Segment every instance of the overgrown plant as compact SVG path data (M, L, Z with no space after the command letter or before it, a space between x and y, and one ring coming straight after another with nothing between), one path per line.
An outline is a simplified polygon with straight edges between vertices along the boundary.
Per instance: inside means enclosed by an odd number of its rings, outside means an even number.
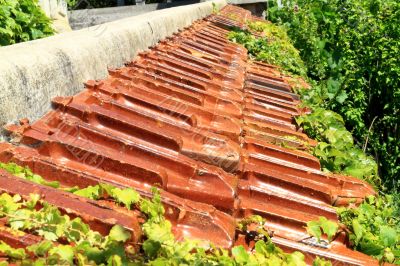
M345 128L343 119L338 113L321 108L315 107L311 114L297 117L296 120L297 124L302 127L311 138L318 140L318 144L313 150L314 155L320 159L322 169L337 173L341 173L359 178L365 180L375 187L380 187L380 180L377 169L377 164L371 156L367 156L362 150L354 144L352 134Z
M351 244L355 249L372 256L380 260L396 264L400 264L400 214L398 206L394 201L399 200L393 196L388 195L380 197L369 196L358 208L337 208L341 222L345 224L349 230L349 236Z
M51 21L43 12L38 4L37 0L0 0L0 46L10 45L21 42L38 39L52 35L54 31L51 26Z
M62 188L66 191L95 200L102 199L111 199L129 209L136 208L140 210L146 218L142 226L144 241L136 252L134 247L138 243L130 243L130 233L118 224L112 228L108 236L104 237L92 230L78 218L72 219L44 201L37 195L32 194L30 200L24 200L18 195L13 196L6 194L0 195L0 217L7 217L8 225L14 230L26 230L44 237L44 241L24 249L11 247L4 242L0 242L0 252L6 255L13 262L35 266L64 264L71 265L108 265L112 266L131 265L228 265L236 266L247 265L268 265L297 266L306 265L303 254L299 252L286 253L272 243L268 231L264 229L265 222L260 216L249 217L238 224L238 230L243 234L251 234L256 242L253 250L249 251L242 246L235 247L230 251L216 247L211 243L191 240L177 241L172 233L172 225L164 216L165 211L162 204L159 189L152 188L153 198L143 198L134 190L130 188L122 189L105 184L101 184L81 189L75 188ZM38 175L33 174L31 170L12 163L5 164L1 163L0 167L17 176L40 184L55 187L61 189L56 183L46 181ZM330 266L331 262L318 258L314 262L313 266ZM67 240L68 244L54 246L51 242L60 239ZM38 201L43 207L37 210ZM1 265L7 265L5 261Z
M283 28L268 23L256 22L250 22L248 26L252 29L260 30L264 33L262 37L256 37L249 31L239 29L235 29L229 33L228 38L235 42L243 45L248 50L249 56L255 60L262 61L267 63L281 66L284 70L295 74L302 75L306 75L306 69L297 51L290 42Z
M312 236L316 237L319 242L322 236L322 235L326 235L328 239L328 241L331 241L335 235L336 235L339 228L338 224L324 217L319 217L319 220L307 222L307 226L306 228L308 233Z
M343 120L340 115L332 111L323 109L323 101L319 101L310 95L314 89L298 90L302 97L304 104L315 108L310 115L306 115L296 118L297 123L302 126L309 136L319 141L319 143L312 152L320 159L323 169L331 172L348 174L367 181L374 186L380 186L380 179L377 172L377 165L373 158L366 156L362 150L354 144L352 134L345 128ZM256 37L250 31L246 31L235 29L230 32L229 38L233 41L244 45L253 59L277 65L281 67L288 72L293 73L306 77L306 69L297 51L286 34L286 30L282 27L279 27L267 22L247 22L249 29L264 37ZM342 97L337 94L337 98Z
M0 242L0 252L6 254L11 260L20 262L25 265L63 265L68 264L89 265L85 262L97 263L96 264L106 263L116 257L121 261L127 261L124 244L130 237L130 233L120 225L115 225L110 231L109 235L104 237L97 232L92 230L79 218L72 219L67 214L62 215L58 209L41 200L39 195L31 194L30 200L24 200L18 195L12 196L4 192L0 197L0 218L6 218L6 223L13 231L26 231L41 236L44 240L37 244L30 246L26 249L14 249L3 242ZM54 246L51 241L61 240L68 243L68 244ZM41 207L37 207L39 202Z
M318 83L309 93L314 102L327 109L332 110L342 115L346 126L353 132L356 142L376 158L379 166L380 174L386 187L397 189L400 181L400 67L398 56L400 49L400 26L400 2L396 0L334 0L330 1L320 0L295 0L283 1L280 7L277 0L269 0L268 19L285 27L295 46L298 50L308 69L308 75Z

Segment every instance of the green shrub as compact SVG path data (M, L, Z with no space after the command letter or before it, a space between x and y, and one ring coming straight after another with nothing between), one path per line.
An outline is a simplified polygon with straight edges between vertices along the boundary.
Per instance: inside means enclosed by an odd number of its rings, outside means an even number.
M345 224L349 229L349 237L351 244L355 249L372 256L380 260L396 264L400 264L400 220L398 204L396 204L398 194L394 196L386 195L379 197L369 197L357 208L347 209L349 208L338 208L338 212L341 222Z
M51 21L44 13L39 6L36 0L0 0L0 46L8 45L26 41L38 39L52 35L54 31L51 26Z
M328 170L337 173L341 173L359 178L365 180L374 186L379 187L380 183L380 179L377 170L377 165L373 158L365 154L361 149L354 145L352 135L345 127L342 117L338 113L321 108L315 108L311 114L302 116L296 118L296 122L304 129L308 136L314 139L318 140L318 144L313 151L314 155L318 157L324 170Z
M383 262L400 264L400 210L398 189L400 180L400 117L399 113L400 105L400 65L398 60L400 29L400 2L392 0L385 1L367 0L310 0L286 1L286 6L278 7L275 0L269 3L273 7L268 10L269 19L285 26L308 69L308 75L314 80L312 89L301 91L303 103L313 108L313 114L300 117L296 120L310 136L320 141L313 153L320 158L322 167L335 172L342 172L365 179L383 191L387 191L385 187L379 186L379 178L374 160L363 153L359 146L373 154L379 164L381 175L387 187L392 188L390 195L380 192L378 196L370 196L358 207L337 209L341 222L346 226L351 244L355 249L372 256ZM345 125L352 130L358 145L353 145L353 136L345 129Z
M318 89L312 91L311 101L330 110L337 112L343 116L346 127L352 131L356 142L376 158L381 176L386 186L390 188L400 188L400 65L398 60L400 48L400 2L396 0L334 0L330 1L320 0L310 0L284 1L285 5L281 7L277 6L276 0L270 0L268 14L270 20L286 27L289 35L293 41L307 67L309 77L318 82Z

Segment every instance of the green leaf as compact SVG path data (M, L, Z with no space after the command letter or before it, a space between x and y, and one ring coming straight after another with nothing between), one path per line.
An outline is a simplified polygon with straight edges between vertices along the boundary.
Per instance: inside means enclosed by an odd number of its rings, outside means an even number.
M246 263L249 259L249 255L243 246L236 246L232 248L232 254L234 257L236 262L239 263Z
M58 236L56 232L54 231L56 230L51 230L51 231L39 229L37 230L36 231L39 236L43 236L44 239L51 241L57 241L59 237Z
M332 263L329 261L319 257L315 257L317 258L314 260L312 265L315 266L332 266Z
M306 229L309 235L316 237L318 241L319 241L322 235L322 234L319 221L309 221L311 222L307 222L307 224Z
M74 252L74 248L68 245L58 245L49 250L49 254L58 258L58 262L61 263L67 263L71 265L73 264Z
M33 253L37 256L42 257L40 256L45 256L49 250L53 247L53 243L45 240L41 242L27 247L27 250Z
M368 241L361 241L360 244L360 250L362 250L362 252L368 255L376 256L381 254L383 252L384 248L383 246L377 243L372 242Z
M1 210L6 213L13 213L18 209L20 208L21 204L16 202L15 202L14 198L9 195L10 194L3 193L0 197L0 210Z
M157 255L158 252L161 248L161 243L157 241L151 240L148 240L144 241L142 246L145 253L148 257L153 258Z
M332 221L331 221L324 217L319 217L319 221L313 221L307 222L307 226L306 228L308 233L312 236L316 237L319 242L323 232L325 234L328 236L328 240L331 241L332 237L335 236L338 229L338 224Z
M148 239L161 242L170 242L174 241L174 236L171 231L172 227L171 223L167 220L162 219L164 220L158 221L148 220L144 225L143 223L142 228L146 235Z
M29 220L32 214L32 211L27 209L20 209L16 211L13 214L14 217L11 218L10 217L8 222L11 228L15 230L23 229L30 224L28 220Z
M31 194L29 194L30 197L29 201L24 204L26 205L28 209L34 209L37 203L40 199L40 195L36 194L29 193Z
M389 247L393 246L396 242L397 238L397 233L395 229L386 225L380 227L380 231L379 235L381 239L383 242L384 246Z
M4 242L2 241L0 241L0 253L6 254L9 258L20 260L26 258L26 254L24 249L21 248L15 249L10 246Z
M267 244L265 242L260 240L256 242L255 247L256 252L265 256L266 255L271 252L268 251Z
M338 229L338 224L332 221L327 219L324 217L320 217L320 225L324 233L328 236L328 240L331 241L332 237L335 236Z
M100 182L100 186L102 190L106 192L109 196L112 196L113 193L112 192L116 187L109 184L101 183Z
M356 236L355 243L355 245L358 245L359 241L362 239L364 231L363 227L360 224L357 219L354 219L352 222L352 227L354 232Z
M343 90L342 90L337 94L336 99L336 101L341 104L343 104L348 97L347 93Z
M36 266L47 266L48 264L45 258L38 258L40 259L37 259L33 262L29 265Z
M31 35L33 40L41 38L45 36L43 32L40 30L36 29L32 28L34 29L31 29Z
M72 192L76 195L87 198L95 200L99 199L101 195L101 190L100 186L96 185L97 186L89 186L83 189L78 190L74 192Z
M110 257L107 262L107 266L121 266L123 265L121 257L117 255L114 255Z
M112 190L112 195L117 201L118 202L123 204L129 209L130 209L132 204L136 204L139 201L140 197L139 193L134 190L130 188L124 189L116 188Z
M392 263L394 262L395 258L394 253L389 249L391 248L386 248L384 252L384 257L387 262Z
M120 225L114 225L110 231L109 236L110 240L111 240L119 242L124 242L130 239L131 235L129 231Z
M78 253L77 252L76 259L77 266L83 266L92 265L89 262L87 257L82 254Z
M305 266L307 265L305 261L304 262L305 256L300 252L296 251L292 253L287 255L287 261L288 265L299 266Z

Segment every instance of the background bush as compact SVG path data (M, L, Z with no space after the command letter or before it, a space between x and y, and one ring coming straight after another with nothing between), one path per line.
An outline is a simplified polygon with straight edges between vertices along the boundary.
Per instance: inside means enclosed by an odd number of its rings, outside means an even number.
M398 189L400 185L400 68L399 60L400 44L400 2L396 0L312 0L284 1L284 6L279 7L275 0L269 0L268 19L279 24L286 26L289 34L306 65L309 77L317 81L318 89L309 92L313 94L308 96L315 104L339 113L343 116L346 127L353 132L357 144L374 156L379 165L379 170L386 187Z
M42 38L52 35L54 32L51 26L51 21L44 13L39 6L36 0L0 0L0 46L3 46L17 43Z

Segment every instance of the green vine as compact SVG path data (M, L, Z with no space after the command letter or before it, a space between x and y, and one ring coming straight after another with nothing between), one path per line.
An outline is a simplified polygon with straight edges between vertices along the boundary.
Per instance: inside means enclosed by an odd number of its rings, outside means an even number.
M13 230L29 232L42 237L45 240L35 245L30 246L26 249L13 249L4 242L0 242L0 252L5 254L12 260L22 261L23 264L27 265L33 262L32 257L37 257L39 260L34 263L37 265L60 265L67 264L71 265L78 260L76 256L79 254L81 258L85 257L87 261L92 261L98 264L105 263L110 257L119 256L122 261L127 261L124 244L130 237L130 233L120 225L115 225L110 231L109 235L104 237L97 232L92 230L79 218L72 219L67 215L62 215L57 208L41 200L39 195L31 194L30 199L25 201L18 195L11 196L4 192L0 197L0 218L6 218L6 225ZM67 245L60 245L54 246L51 241L58 241L70 243ZM41 207L36 207L39 202Z
M272 24L260 22L249 22L248 25L249 29L258 30L263 33L263 37L255 37L250 31L238 29L234 29L229 33L228 38L232 41L243 45L248 51L250 57L255 60L281 66L286 71L300 75L306 75L306 69L299 55L299 52L294 48L284 30L280 27Z
M81 189L75 188L64 188L62 190L95 200L102 199L109 199L121 204L129 209L136 208L145 216L145 222L141 225L144 236L142 243L129 243L130 235L123 227L117 225L112 228L108 236L104 237L97 232L91 230L88 225L82 222L80 218L71 219L66 215L62 215L58 209L41 200L38 195L32 194L29 200L23 201L19 195L12 196L5 194L0 195L0 217L6 217L8 226L15 230L26 231L43 237L45 241L23 249L16 249L0 241L0 253L4 254L13 262L17 262L23 265L104 265L116 266L123 265L230 265L234 266L255 265L278 265L297 266L306 265L303 254L299 252L286 253L272 243L269 232L264 227L265 222L260 216L255 216L244 219L238 224L238 233L252 235L255 242L254 248L248 251L242 246L236 246L230 251L216 247L212 243L188 239L177 241L172 232L172 224L164 216L165 212L158 189L152 188L153 198L143 198L134 190L130 188L122 189L106 184L101 184ZM27 168L22 167L13 163L3 164L0 167L19 177L44 185L56 187L60 189L58 184L47 181ZM327 261L318 257L312 265L319 266L332 265ZM54 246L52 241L67 241L70 244ZM37 210L38 202L43 207ZM140 245L140 250L135 249L135 245Z
M372 256L383 262L387 262L395 264L400 264L400 212L397 202L399 199L389 195L386 195L378 197L370 196L357 208L338 208L338 212L341 222L347 226L350 242L355 249Z

